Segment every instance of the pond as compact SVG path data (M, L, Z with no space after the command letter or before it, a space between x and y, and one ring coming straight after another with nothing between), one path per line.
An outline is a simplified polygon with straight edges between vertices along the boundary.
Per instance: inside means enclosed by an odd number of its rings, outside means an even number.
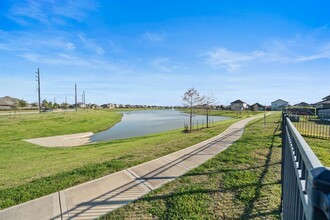
M140 136L157 133L180 128L184 129L184 124L189 124L189 115L176 110L143 110L139 111L120 112L124 115L123 116L121 121L111 128L105 131L95 134L91 137L91 141L95 142L100 141L113 140L126 138ZM192 118L195 128L198 122L200 128L202 123L206 124L206 116L197 115ZM225 120L229 119L231 117L217 116L209 116L209 122L213 122Z

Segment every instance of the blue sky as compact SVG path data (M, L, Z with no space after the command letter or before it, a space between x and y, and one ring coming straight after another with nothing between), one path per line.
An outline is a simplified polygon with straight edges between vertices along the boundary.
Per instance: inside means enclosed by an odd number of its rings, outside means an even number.
M293 104L303 101L313 103L330 94L330 2L326 0L322 1L245 1L197 0L193 1L157 0L153 1L143 0L136 1L128 0L75 0L38 0L1 0L0 5L0 97L7 95L24 99L30 102L37 102L35 71L40 67L42 84L42 99L55 100L61 103L67 98L69 102L74 102L74 84L77 83L80 96L85 89L87 102L98 103L180 105L183 93L190 87L194 87L202 94L215 96L220 104L227 104L239 98L250 104L257 102L267 104L279 98L286 100Z

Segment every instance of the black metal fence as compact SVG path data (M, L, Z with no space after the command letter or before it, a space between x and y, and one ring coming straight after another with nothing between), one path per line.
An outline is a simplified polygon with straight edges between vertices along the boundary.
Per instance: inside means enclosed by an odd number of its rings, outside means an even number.
M287 115L283 113L282 124L282 204L282 219L287 220L330 220L330 169L323 166L309 146L299 133Z
M292 114L289 112L287 113L291 121L297 129L301 135L309 137L313 137L325 139L330 139L330 114L326 114L306 115L300 115Z

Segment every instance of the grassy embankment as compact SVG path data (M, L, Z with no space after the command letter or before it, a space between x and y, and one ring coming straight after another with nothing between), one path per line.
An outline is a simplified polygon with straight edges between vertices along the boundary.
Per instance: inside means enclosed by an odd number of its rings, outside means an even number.
M242 118L248 116L264 113L263 111L249 111L247 110L243 111L239 111L221 110L209 110L209 115L212 116L226 116L231 117ZM194 109L193 112L196 115L204 115L206 114L206 110L202 109ZM190 111L189 109L177 109L180 111L187 113L191 112Z
M80 111L76 112L23 115L15 119L2 116L0 118L0 203L1 209L52 193L57 191L113 172L118 171L187 147L216 135L220 133L238 119L233 119L215 123L214 127L191 133L182 133L181 129L140 137L106 142L71 148L47 148L27 143L23 139L75 133L92 131L96 132L112 126L121 119L121 114L109 111Z
M280 115L275 113L267 118L267 126L264 128L262 119L251 123L246 127L243 137L236 142L229 148L199 167L191 171L182 177L161 187L161 188L150 193L139 200L104 216L102 219L280 219L280 209L279 211L281 190L280 181L281 176L280 171L281 152L280 125Z

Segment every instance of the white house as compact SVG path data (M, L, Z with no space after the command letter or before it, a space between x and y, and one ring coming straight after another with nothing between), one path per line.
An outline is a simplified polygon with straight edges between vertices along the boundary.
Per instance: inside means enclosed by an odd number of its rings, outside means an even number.
M288 106L289 104L290 103L281 99L278 99L278 100L271 102L271 110L274 111L278 111L283 110L283 108Z
M230 109L234 111L239 111L248 109L248 104L240 100L235 100L237 101L231 102Z

